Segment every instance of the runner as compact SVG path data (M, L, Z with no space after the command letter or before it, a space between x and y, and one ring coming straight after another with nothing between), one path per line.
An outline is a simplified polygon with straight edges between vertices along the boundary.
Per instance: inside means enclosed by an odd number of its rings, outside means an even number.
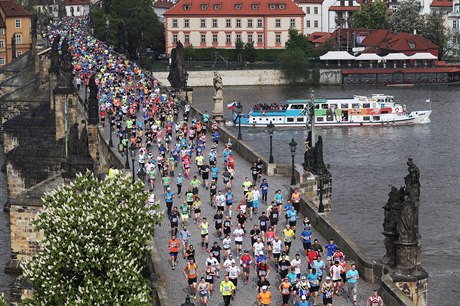
M194 213L195 218L194 222L195 224L199 224L200 223L200 219L201 213L202 204L199 197L197 196L195 196L195 199L192 205L192 206Z
M181 196L182 186L185 179L182 175L182 173L179 173L177 177L175 179L177 190L178 198L182 197Z
M172 236L176 236L177 234L179 222L179 210L178 212L177 206L174 206L169 216L171 227L171 234Z
M224 306L229 306L231 301L232 296L235 288L235 285L229 280L229 276L227 274L224 279L220 284L220 291L222 294L224 302Z
M326 270L326 266L325 262L321 259L321 256L317 256L317 258L313 261L312 266L316 271L318 275L318 280L320 281L322 280L323 272L324 271Z
M233 295L235 295L237 291L238 279L239 275L240 277L241 271L239 267L238 267L234 261L231 264L231 266L227 268L227 272L229 277L229 279L234 285L234 290Z
M201 240L202 251L205 250L207 251L208 249L209 243L208 238L209 240L209 224L206 218L204 216L203 220L199 226L199 227L201 230L201 234L202 242Z
M262 286L262 292L260 292L257 296L257 300L256 300L259 306L268 306L271 304L272 300L272 296L270 292L266 290L268 289L267 286Z
M294 232L291 228L289 224L287 224L285 229L283 231L283 240L285 247L285 251L288 256L289 254L289 253L292 241L295 237L295 233Z
M298 188L295 188L291 196L291 201L296 211L299 211L300 207L300 205L301 195Z
M314 267L308 275L307 274L307 279L309 283L310 287L310 292L314 299L313 301L313 305L317 305L318 296L319 288L319 280L317 272L315 268Z
M233 232L233 234L235 242L236 250L235 248L237 258L238 258L242 248L243 240L245 234L243 229L241 225L241 223L238 223L237 227Z
M266 179L264 178L260 186L262 197L262 201L266 206L267 204L268 193L269 185Z
M221 252L222 248L220 246L216 240L210 250L210 253L212 253L214 257L214 259L215 257L220 265L221 259ZM218 276L218 272L217 270L217 274Z
M356 265L354 264L355 263L351 264L351 269L346 273L347 283L348 298L349 302L352 295L354 305L357 305L357 290L359 278L359 273L356 269Z
M325 281L322 285L321 290L321 292L323 296L323 302L324 306L332 306L333 299L333 285L330 277L326 277Z
M373 294L368 298L366 302L366 306L384 306L384 302L382 298L378 295L378 293L376 289L374 289Z
M189 240L191 236L189 231L188 231L186 226L184 225L180 233L179 234L179 238L180 238L183 249L184 258L186 258L186 251L188 247Z
M201 277L200 281L198 284L198 289L200 300L200 305L202 306L206 306L209 295L211 291L210 283L205 280L205 277Z
M292 285L291 284L286 277L284 278L283 278L281 283L279 287L279 290L282 296L282 306L288 306L291 293L291 289Z
M244 283L246 286L248 283L248 281L250 272L250 268L252 261L251 257L248 251L246 249L240 260L240 264L243 269Z
M181 221L183 226L187 226L188 225L188 221L190 213L190 207L185 200L182 205L180 207L180 211Z
M225 199L226 211L229 217L231 218L232 214L233 195L231 188L227 188L227 190L225 194Z
M305 252L310 249L312 248L311 241L312 232L309 226L307 224L307 227L306 225L301 233L301 238L303 246Z
M333 258L332 257L335 252L337 249L337 245L335 244L333 239L330 239L328 244L326 244L324 248L324 252L326 252L327 256L327 266L329 269L332 265L333 261L332 262Z
M332 278L334 290L334 292L337 296L339 295L339 291L341 287L341 285L342 279L341 274L344 270L342 266L340 264L339 266L339 261L335 261L334 265L330 267L330 274Z
M192 257L186 265L183 272L184 275L188 281L189 288L191 297L196 300L196 287L198 271L198 267L195 263L193 258Z
M221 238L222 234L223 218L223 212L218 210L214 216L213 221L214 219L215 224L216 234L218 238Z
M281 240L280 240L278 236L275 236L275 238L273 242L272 243L272 252L275 264L275 268L278 269L279 265L279 260L281 255L282 245L283 244Z
M168 243L168 246L171 258L171 265L173 270L175 270L177 257L179 249L179 241L177 240L175 235L172 235L172 236Z

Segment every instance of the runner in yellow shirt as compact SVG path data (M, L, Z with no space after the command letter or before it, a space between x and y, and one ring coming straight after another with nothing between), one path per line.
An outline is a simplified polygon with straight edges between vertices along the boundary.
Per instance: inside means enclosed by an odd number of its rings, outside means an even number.
M233 293L235 289L235 285L229 280L229 276L227 274L224 279L220 284L220 291L222 294L224 302L224 306L229 306Z

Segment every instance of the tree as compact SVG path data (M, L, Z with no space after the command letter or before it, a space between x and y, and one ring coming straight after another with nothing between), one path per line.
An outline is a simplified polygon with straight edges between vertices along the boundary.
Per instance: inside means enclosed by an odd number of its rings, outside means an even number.
M126 39L128 48L131 53L140 47L142 38L143 37L146 46L158 50L163 51L165 42L164 35L164 26L159 20L157 16L153 11L151 7L151 1L143 0L111 0L110 5L109 14L106 14L103 10L99 9L94 10L91 15L92 16L96 37L105 41L106 31L105 23L108 16L110 23L110 27L109 31L111 36L111 42L117 45L122 40Z
M442 58L448 48L448 31L444 23L443 15L433 12L429 13L431 14L425 16L425 21L422 33L421 33L423 37L429 40L438 46L439 46L439 58Z
M0 293L0 306L6 306L8 305L7 301L6 301L3 293Z
M455 29L450 29L447 34L448 40L447 47L446 47L444 55L449 57L452 58L457 58L457 60L460 56L460 31L459 31Z
M253 62L255 61L256 53L254 46L255 45L251 42L250 44L249 42L244 45L243 56L246 61Z
M414 31L421 32L424 26L424 18L419 14L420 8L420 4L414 0L408 0L402 2L398 10L392 14L390 18L388 24L391 31L398 32L414 33Z
M285 45L287 50L288 49L300 49L304 51L307 54L311 48L311 45L309 41L308 43L307 37L295 29L290 29L288 33L289 33L289 35L288 39Z
M35 231L43 231L44 237L40 244L41 251L38 256L24 266L24 275L33 286L35 291L33 300L27 301L28 305L151 305L151 291L149 281L141 275L145 262L145 258L150 252L146 244L153 235L154 225L161 221L162 215L157 204L146 207L145 203L148 196L143 183L139 182L132 184L130 178L119 175L100 181L95 178L91 172L77 176L75 182L61 187L45 195L43 210L34 222Z
M353 14L353 23L352 21L353 28L378 29L383 29L387 28L388 24L388 11L385 2L379 0L371 2L366 5L361 5L360 10Z
M287 49L279 55L279 62L280 68L285 77L287 77L291 82L295 82L299 79L308 76L307 63L308 65L308 58L305 51L301 49L298 48L294 49Z

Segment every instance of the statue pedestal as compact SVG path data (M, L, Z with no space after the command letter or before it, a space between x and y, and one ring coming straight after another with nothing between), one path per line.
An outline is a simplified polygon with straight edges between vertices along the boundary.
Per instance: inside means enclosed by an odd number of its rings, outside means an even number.
M91 157L84 157L75 156L67 158L61 161L62 177L65 179L74 179L77 173L84 173L88 170L94 173L94 163Z
M428 278L428 273L424 269L420 268L407 274L403 271L399 270L389 275L394 284L408 297L413 301L413 305L422 306L427 306Z
M214 102L214 110L213 110L211 115L213 120L214 120L220 125L224 125L223 107L223 101L222 97L218 97L214 96L213 98Z
M417 263L419 262L418 258L419 252L418 253L419 246L419 242L403 242L395 241L396 251L396 258L397 260L396 265L396 269L402 271L402 273L410 273L417 269Z

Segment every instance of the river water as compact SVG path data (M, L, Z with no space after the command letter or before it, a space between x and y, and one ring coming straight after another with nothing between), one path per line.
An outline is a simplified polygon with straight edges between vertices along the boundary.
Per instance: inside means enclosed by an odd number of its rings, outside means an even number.
M422 237L422 266L430 273L428 304L457 305L460 297L460 266L457 262L460 258L460 196L457 189L460 185L460 134L458 126L460 110L460 87L441 85L404 88L341 86L315 88L316 98L348 97L378 93L393 95L411 110L429 109L430 105L424 101L430 98L433 111L430 124L414 126L318 129L317 134L323 137L325 162L330 163L333 180L333 196L332 217L362 248L372 259L380 260L385 251L382 232L383 211L381 207L386 203L391 186L404 186L404 177L407 173L406 159L412 155L421 172L421 192L420 229ZM310 89L304 86L243 86L239 87L224 87L225 104L236 100L243 104L244 112L248 112L255 103L262 102L281 102L287 99L308 97ZM292 137L299 143L295 162L302 163L303 144L308 132L304 129L276 129L273 137L275 162L291 162L288 143ZM262 128L242 128L243 139L249 142L259 153L269 156L269 134ZM193 104L202 110L212 110L214 88L194 88ZM226 108L225 116L228 121L232 116Z

